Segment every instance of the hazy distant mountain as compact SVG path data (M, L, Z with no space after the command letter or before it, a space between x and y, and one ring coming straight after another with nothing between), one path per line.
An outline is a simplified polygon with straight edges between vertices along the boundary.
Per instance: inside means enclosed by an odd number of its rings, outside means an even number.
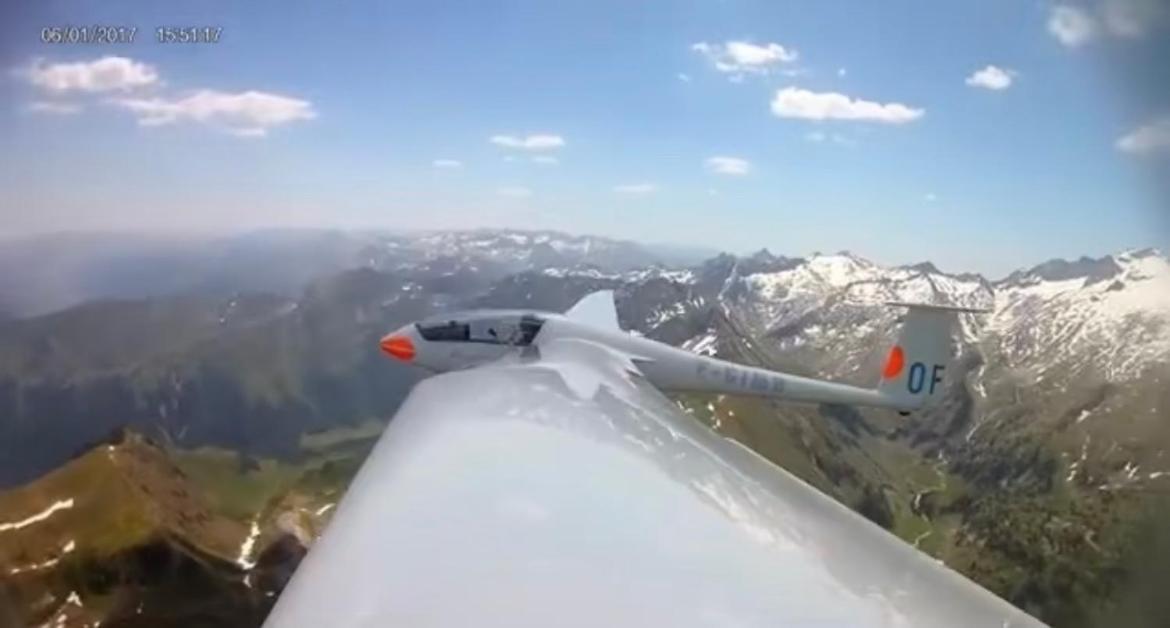
M662 256L637 243L590 236L574 236L556 232L527 232L508 230L485 230L407 234L361 231L273 229L228 236L170 236L154 234L60 233L19 240L0 241L0 312L21 317L51 312L96 299L142 298L179 294L227 295L248 290L295 297L311 280L362 266L383 270L424 265L472 268L494 278L531 268L588 265L609 270L624 270L682 259L693 260L693 250L663 248Z
M641 245L658 259L662 264L673 267L687 267L700 264L707 259L717 256L721 251L717 248L663 243L646 243Z
M54 311L91 300L110 298L139 298L182 293L227 294L236 291L264 291L282 294L297 293L311 278L353 267L362 244L337 231L262 231L223 238L122 234L66 233L0 243L0 303L14 316L27 316Z

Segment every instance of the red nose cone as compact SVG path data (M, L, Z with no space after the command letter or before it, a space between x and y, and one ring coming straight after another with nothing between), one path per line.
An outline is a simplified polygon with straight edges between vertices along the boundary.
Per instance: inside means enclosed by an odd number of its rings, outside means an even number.
M416 353L415 348L411 340L407 337L394 335L383 338L380 343L381 350L388 355L402 361L408 362L414 359Z

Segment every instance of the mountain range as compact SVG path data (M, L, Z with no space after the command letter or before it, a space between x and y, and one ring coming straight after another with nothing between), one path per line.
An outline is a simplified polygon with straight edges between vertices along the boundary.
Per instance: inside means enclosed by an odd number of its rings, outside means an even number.
M273 229L226 235L184 235L117 233L58 233L0 242L0 310L5 316L24 317L52 312L97 299L140 298L180 294L222 295L254 291L297 297L308 281L357 267L388 270L429 263L436 268L474 265L487 276L496 277L523 269L586 264L609 270L626 270L657 263L688 266L716 253L699 247L641 244L625 241L552 232L488 231L438 232L415 234L302 229Z
M1091 625L1131 616L1161 599L1141 589L1154 546L1170 564L1170 540L1162 533L1170 475L1167 369L1170 351L1170 262L1156 250L1127 251L1095 259L1053 260L993 281L972 273L944 273L929 263L886 267L847 252L786 258L764 250L745 256L668 249L587 236L502 230L419 234L272 232L185 242L76 234L0 245L0 362L0 484L30 495L29 517L90 488L73 485L66 492L50 479L100 451L125 426L147 436L117 439L152 460L201 506L156 501L156 508L221 518L231 545L263 541L280 550L290 537L310 543L318 512L333 504L377 432L421 373L380 358L375 340L387 330L437 311L467 307L525 307L561 311L592 290L614 289L623 327L696 352L872 386L901 314L889 300L958 305L988 310L962 316L955 337L957 364L943 405L913 416L832 406L808 407L754 399L684 395L675 399L685 411L727 436L736 439L1026 610L1056 625ZM251 568L216 568L208 582L233 582L222 591L243 626L256 619L256 607L238 586ZM62 584L30 588L55 591L59 604L19 612L40 622L68 600ZM76 540L76 554L93 563L101 552ZM108 593L74 586L88 606ZM165 538L188 539L164 517ZM150 547L135 536L119 547Z

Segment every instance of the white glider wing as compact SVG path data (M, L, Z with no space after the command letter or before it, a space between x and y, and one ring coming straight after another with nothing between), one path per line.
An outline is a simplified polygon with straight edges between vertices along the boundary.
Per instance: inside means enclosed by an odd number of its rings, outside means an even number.
M734 442L721 437L690 418L643 379L625 356L588 341L568 341L514 358L425 380L415 388L354 480L326 532L299 567L267 620L266 627L449 626L525 627L572 626L1038 626L1042 624Z

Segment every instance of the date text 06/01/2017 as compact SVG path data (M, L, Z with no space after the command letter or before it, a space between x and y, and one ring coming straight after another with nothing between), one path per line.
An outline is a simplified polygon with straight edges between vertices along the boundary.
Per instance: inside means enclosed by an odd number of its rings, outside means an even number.
M48 26L41 29L40 35L42 43L53 44L133 44L138 30L137 26L113 25L83 25L82 26L72 25Z

